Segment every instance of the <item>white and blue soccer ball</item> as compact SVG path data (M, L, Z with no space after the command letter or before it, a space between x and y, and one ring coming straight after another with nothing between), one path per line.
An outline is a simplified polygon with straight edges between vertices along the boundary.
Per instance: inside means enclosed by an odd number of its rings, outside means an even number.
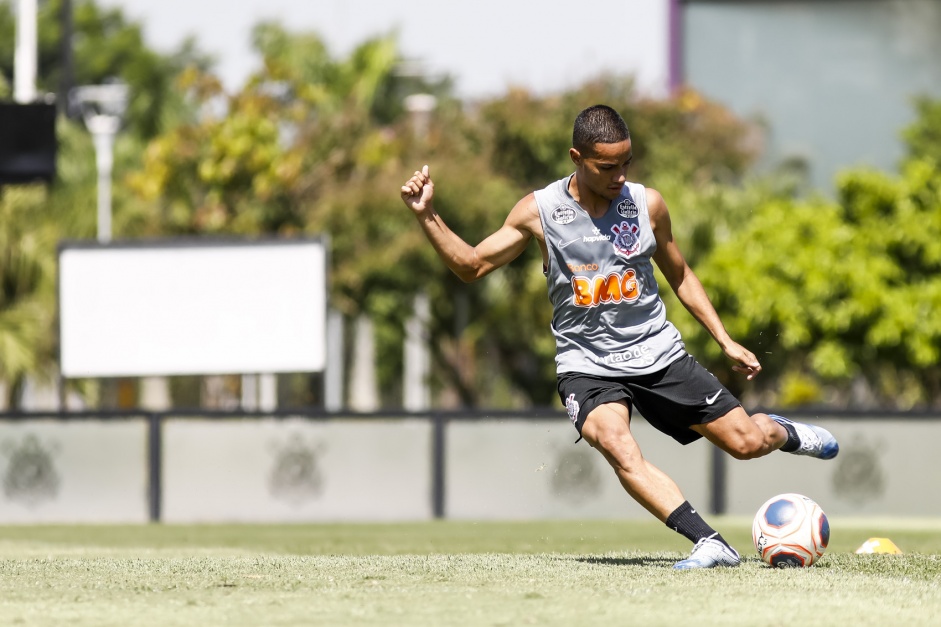
M752 528L754 544L763 561L774 567L809 567L823 555L829 542L830 531L828 519L820 506L810 498L799 494L785 493L771 498L760 507L754 519Z

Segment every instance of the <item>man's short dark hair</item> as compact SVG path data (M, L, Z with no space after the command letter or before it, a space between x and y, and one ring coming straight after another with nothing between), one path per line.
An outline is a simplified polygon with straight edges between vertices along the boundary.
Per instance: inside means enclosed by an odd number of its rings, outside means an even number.
M604 105L595 105L581 111L575 120L572 141L573 148L583 153L590 151L595 144L604 143L618 143L630 138L629 130L621 115L611 107Z

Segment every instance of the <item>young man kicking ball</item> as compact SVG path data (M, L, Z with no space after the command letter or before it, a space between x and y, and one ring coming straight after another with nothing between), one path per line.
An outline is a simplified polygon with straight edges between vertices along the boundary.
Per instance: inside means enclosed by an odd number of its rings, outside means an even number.
M645 459L631 432L631 412L635 407L651 425L685 445L703 436L738 460L760 457L777 450L829 460L838 454L839 444L827 430L764 413L748 414L737 399L687 352L677 329L667 320L654 275L655 262L680 301L709 332L738 371L751 381L762 369L754 354L732 340L674 240L669 212L659 192L626 180L633 153L628 127L617 112L603 104L583 110L575 119L570 156L576 169L573 174L523 198L513 207L502 227L473 248L450 230L433 207L434 185L426 165L401 187L401 197L414 214L432 245L449 268L465 281L477 280L516 258L533 239L541 248L553 314L551 327L556 339L558 387L561 399L581 436L608 460L626 491L652 514L695 544L691 555L674 566L679 569L737 566L741 557L686 501L675 481Z

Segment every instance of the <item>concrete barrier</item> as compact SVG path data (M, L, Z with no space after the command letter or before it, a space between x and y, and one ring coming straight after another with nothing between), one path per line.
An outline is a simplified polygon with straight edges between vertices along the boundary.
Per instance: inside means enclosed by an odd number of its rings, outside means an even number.
M149 520L148 424L144 419L76 420L38 419L0 420L0 523L114 523L145 522Z
M169 412L132 415L0 415L0 524L62 522L297 522L426 520L438 517L469 520L646 518L648 514L626 495L606 461L582 441L562 412L524 413L344 414L185 414ZM683 448L636 417L633 431L646 457L676 480L687 497L699 510L750 516L769 497L782 492L799 492L817 500L829 515L888 516L941 516L941 462L934 451L941 435L941 415L831 415L805 418L833 430L842 444L836 460L823 461L778 453L757 460L737 461L702 440Z

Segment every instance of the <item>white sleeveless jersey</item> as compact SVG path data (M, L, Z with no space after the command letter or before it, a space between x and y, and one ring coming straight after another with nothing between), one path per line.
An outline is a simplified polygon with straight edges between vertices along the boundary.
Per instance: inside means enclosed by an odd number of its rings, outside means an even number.
M557 373L575 372L603 376L635 376L659 371L685 354L685 347L676 328L666 320L665 307L659 295L651 258L657 248L649 217L644 186L627 182L619 197L613 201L604 217L594 219L574 200L568 190L570 176L534 193L548 249L547 281L550 300L553 305L552 331L557 341Z

